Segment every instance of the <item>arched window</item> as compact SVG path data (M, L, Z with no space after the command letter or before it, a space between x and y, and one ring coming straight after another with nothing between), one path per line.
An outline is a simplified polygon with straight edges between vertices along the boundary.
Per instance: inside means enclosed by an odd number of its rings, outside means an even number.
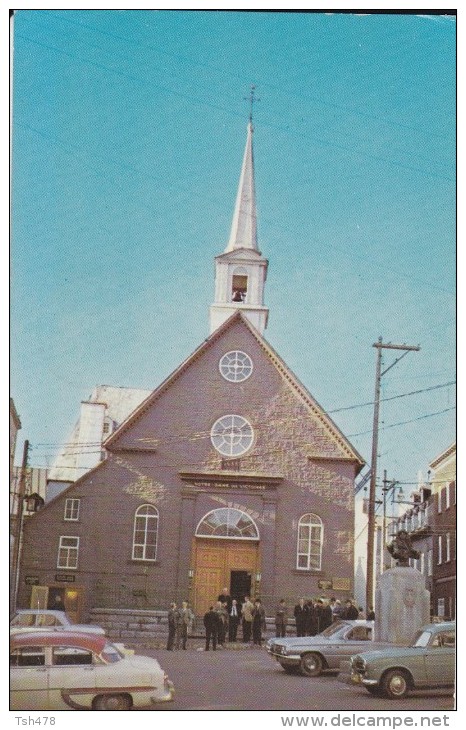
M297 569L306 570L321 570L323 535L323 526L322 521L316 514L308 513L301 517L298 524L297 555Z
M135 560L145 560L156 561L158 524L159 516L157 509L151 505L146 504L139 507L136 511L134 519L134 527L132 557Z
M196 530L195 536L202 537L255 540L259 540L259 533L256 525L250 516L240 510L228 507L214 510L205 515L199 523Z

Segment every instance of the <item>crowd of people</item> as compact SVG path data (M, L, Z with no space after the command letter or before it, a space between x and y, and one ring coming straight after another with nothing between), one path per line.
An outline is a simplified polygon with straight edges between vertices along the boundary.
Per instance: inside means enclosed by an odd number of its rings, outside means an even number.
M252 599L246 595L242 603L230 596L227 587L222 592L203 617L205 632L205 651L216 650L218 646L223 647L227 641L231 643L237 642L239 628L241 628L243 643L261 646L266 626L265 611L260 598ZM291 616L295 619L296 636L311 636L321 633L334 622L341 619L376 619L372 606L366 615L361 607L357 608L353 601L349 599L343 604L339 599L333 597L328 600L320 598L314 600L301 598L291 612L285 600L280 600L275 611L276 637L285 637ZM192 629L194 614L185 600L180 608L173 602L168 612L168 635L167 650L186 649L187 638Z

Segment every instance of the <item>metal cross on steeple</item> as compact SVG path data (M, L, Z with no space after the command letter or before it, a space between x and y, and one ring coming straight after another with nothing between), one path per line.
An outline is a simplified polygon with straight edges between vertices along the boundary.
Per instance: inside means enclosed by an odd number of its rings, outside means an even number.
M250 93L249 97L244 97L244 100L249 101L250 104L249 121L252 126L253 108L253 104L258 101L260 101L260 99L255 97L255 89L256 89L255 85L251 85Z

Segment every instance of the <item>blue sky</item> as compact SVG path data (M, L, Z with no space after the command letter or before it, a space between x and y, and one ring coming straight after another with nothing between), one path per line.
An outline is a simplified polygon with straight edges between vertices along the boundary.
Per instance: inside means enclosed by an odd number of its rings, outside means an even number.
M160 11L21 10L15 15L11 291L11 392L22 422L21 437L31 442L30 464L49 465L77 419L80 404L98 383L153 389L208 336L208 309L214 294L214 257L226 248L246 135L248 90L254 82L260 100L254 107L259 246L270 263L265 295L270 314L266 337L366 460L370 461L373 407L374 389L376 339L422 346L383 376L378 471L407 484L455 439L456 177L456 24L452 18L434 16ZM384 368L396 357L386 351Z

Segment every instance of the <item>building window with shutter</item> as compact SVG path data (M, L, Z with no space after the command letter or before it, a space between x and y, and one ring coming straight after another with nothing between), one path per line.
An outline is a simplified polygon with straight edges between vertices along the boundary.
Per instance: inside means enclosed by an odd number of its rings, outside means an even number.
M432 578L433 572L433 564L432 553L432 549L429 549L427 553L427 575Z
M438 535L438 565L442 564L442 535Z
M450 533L446 533L445 558L445 562L450 562L451 558L451 538Z

